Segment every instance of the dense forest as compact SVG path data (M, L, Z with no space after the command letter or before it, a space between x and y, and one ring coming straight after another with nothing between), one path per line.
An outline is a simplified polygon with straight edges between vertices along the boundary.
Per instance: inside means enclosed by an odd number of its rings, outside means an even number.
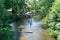
M43 20L42 19L47 22L46 23L47 26L42 27L49 32L51 33L49 34L57 40L60 40L60 0L0 0L0 40L15 40L13 38L14 32L10 31L11 29L10 23L15 22L16 22L20 21L21 23L21 20L25 20L23 19L25 18L23 13L27 11L28 11L34 12L35 10L37 18L35 19L39 20ZM32 14L33 14L33 13L32 12Z

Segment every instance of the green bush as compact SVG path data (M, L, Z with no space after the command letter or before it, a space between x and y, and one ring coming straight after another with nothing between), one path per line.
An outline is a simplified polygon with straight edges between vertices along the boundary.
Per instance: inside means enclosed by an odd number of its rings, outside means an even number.
M49 31L50 29L50 33L54 36L52 37L56 37L57 40L60 40L59 38L60 36L58 36L58 34L60 31L60 15L59 17L60 13L60 4L59 6L60 2L59 0L55 0L52 6L49 11L49 13L47 17L48 21L48 24L46 25L50 26L47 30ZM52 29L52 33L51 31Z

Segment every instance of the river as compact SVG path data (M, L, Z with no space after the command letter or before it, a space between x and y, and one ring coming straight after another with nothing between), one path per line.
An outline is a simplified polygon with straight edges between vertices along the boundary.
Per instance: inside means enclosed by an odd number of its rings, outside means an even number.
M24 20L23 25L18 26L20 27L24 27L23 28L21 32L21 37L20 35L18 40L55 40L55 39L51 37L47 31L41 28L43 24L42 22L37 21L32 18L29 18L31 19Z

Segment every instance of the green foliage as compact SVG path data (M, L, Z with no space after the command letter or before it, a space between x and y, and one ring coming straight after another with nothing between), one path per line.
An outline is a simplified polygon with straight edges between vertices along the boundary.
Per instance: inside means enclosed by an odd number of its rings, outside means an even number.
M8 33L13 33L9 31L11 30L11 26L9 25L10 19L9 18L10 17L10 14L7 12L7 10L3 7L0 8L0 40L8 40L8 37L11 37L9 35L12 35ZM1 5L0 5L1 6ZM13 36L13 35L12 36Z
M35 10L37 13L40 21L41 18L42 19L47 15L48 11L52 5L54 1L55 0L28 0L26 3L29 9L31 10Z
M5 0L4 5L6 9L12 8L13 2L13 0Z
M50 29L50 33L52 33L53 36L57 38L57 40L59 40L59 38L58 34L60 34L59 31L60 33L60 15L59 17L60 13L60 4L59 6L60 2L59 0L55 0L55 1L49 11L49 13L47 17L48 21L48 26L50 26L47 30L49 31ZM51 31L51 30L52 30L53 31Z
M26 7L25 0L14 0L13 3L12 11L13 15L16 20L19 19L19 20L23 19L23 13L26 9Z
M60 35L58 35L57 38L57 40L60 40Z
M12 0L14 1L10 0L0 0L0 40L14 40L13 37L14 33L13 35L13 32L9 31L11 30L11 26L9 25L11 22L15 22L19 20L22 20L23 17L21 16L23 16L22 13L24 9L24 4L25 6L24 1L25 0L18 0L20 1ZM6 10L11 8L14 9L15 12L12 12L12 14ZM13 4L12 5L12 3L13 3ZM21 4L22 4L22 5L21 6Z

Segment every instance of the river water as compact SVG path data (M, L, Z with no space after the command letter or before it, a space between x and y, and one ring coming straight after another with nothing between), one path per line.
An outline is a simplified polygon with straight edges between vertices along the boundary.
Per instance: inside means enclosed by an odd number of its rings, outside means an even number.
M47 31L41 28L42 27L43 23L35 20L34 18L29 18L31 19L27 19L22 22L22 25L18 26L18 29L16 29L16 24L14 23L9 24L12 26L12 30L16 32L18 32L16 36L15 34L15 38L18 38L13 40L55 40L55 39L51 37ZM20 30L21 26L23 28L21 32Z
M31 19L24 20L23 24L24 26L22 27L24 27L22 31L22 33L19 39L20 40L53 40L55 39L51 37L47 31L42 29L41 26L42 28L43 23L35 20L33 18L29 18ZM44 33L45 33L45 34L44 35Z

